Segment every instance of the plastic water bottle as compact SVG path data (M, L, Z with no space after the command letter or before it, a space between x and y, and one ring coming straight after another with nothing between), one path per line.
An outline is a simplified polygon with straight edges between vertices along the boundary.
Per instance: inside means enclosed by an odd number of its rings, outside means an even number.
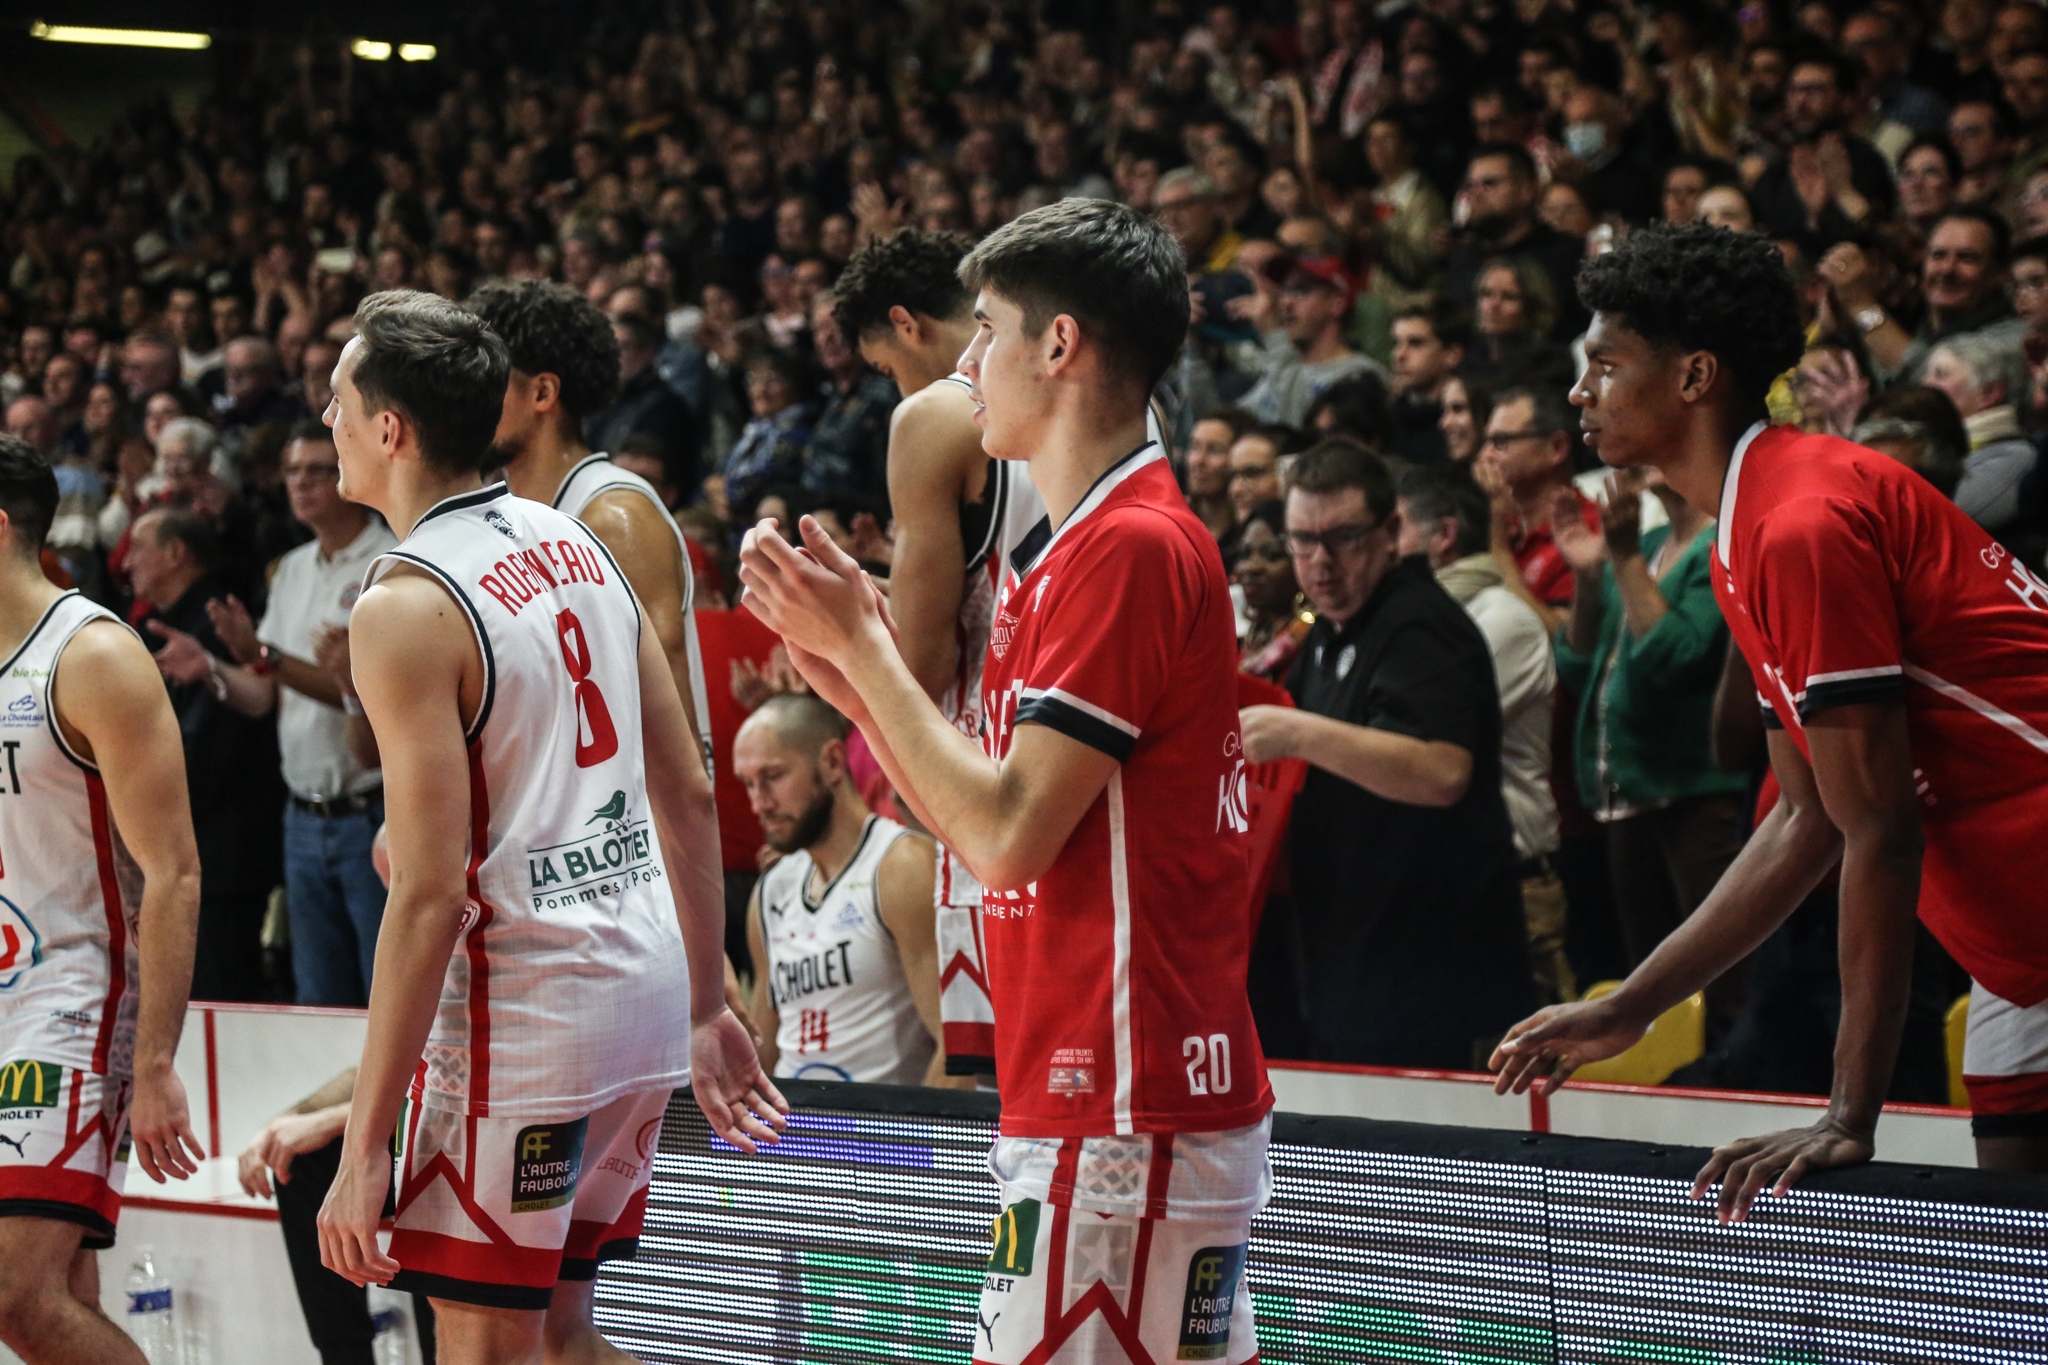
M155 1268L152 1247L142 1246L126 1281L126 1329L151 1365L181 1365L172 1284Z
M370 1286L368 1292L368 1302L373 1324L373 1365L414 1365L415 1359L413 1348L414 1328L410 1295L378 1286Z
M373 1365L410 1365L405 1339L405 1334L408 1324L404 1314L396 1308L385 1308L372 1314L373 1332Z

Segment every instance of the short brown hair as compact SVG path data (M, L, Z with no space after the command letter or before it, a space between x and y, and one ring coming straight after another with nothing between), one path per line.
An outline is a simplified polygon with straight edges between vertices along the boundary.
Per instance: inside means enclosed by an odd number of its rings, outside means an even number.
M1334 438L1320 441L1296 457L1288 482L1289 490L1313 494L1334 493L1356 488L1363 493L1369 512L1377 522L1393 514L1397 506L1394 481L1385 461L1362 445L1348 439Z
M1072 316L1112 369L1148 391L1174 361L1186 337L1190 314L1185 258L1175 238L1153 218L1110 200L1066 199L1026 213L988 236L960 263L959 276L970 291L987 290L1022 308L1026 330L1038 336L1058 314Z

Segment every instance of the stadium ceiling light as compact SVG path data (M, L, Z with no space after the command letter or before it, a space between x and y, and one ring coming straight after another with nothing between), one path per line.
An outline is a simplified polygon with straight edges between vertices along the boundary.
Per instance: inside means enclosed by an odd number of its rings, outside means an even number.
M126 29L47 24L39 20L30 25L29 32L32 37L48 41L200 51L210 47L212 37L205 33L134 29Z
M436 59L438 54L436 46L431 44L401 44L397 49L397 54L402 61L411 62L430 61Z
M364 60L377 61L386 61L391 57L393 49L391 43L361 38L352 41L350 50L353 55Z

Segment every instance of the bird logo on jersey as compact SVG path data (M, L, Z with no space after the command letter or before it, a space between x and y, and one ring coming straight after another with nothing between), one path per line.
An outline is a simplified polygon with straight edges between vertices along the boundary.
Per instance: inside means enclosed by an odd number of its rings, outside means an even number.
M26 971L42 962L40 936L23 911L10 900L0 896L0 991L10 990L19 982Z
M586 825L603 820L609 832L618 832L611 827L621 822L626 806L626 795L623 790L619 790L586 821Z
M517 533L509 520L496 510L492 509L486 511L483 515L483 519L487 525L498 531L509 539L517 540Z

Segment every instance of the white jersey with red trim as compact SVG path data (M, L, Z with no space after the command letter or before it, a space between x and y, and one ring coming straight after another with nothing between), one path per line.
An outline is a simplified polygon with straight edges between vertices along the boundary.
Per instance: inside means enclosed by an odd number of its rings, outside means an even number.
M79 757L63 739L53 705L54 682L63 651L80 629L94 621L119 619L72 591L56 599L0 671L0 1058L32 1058L100 1075L128 1076L132 1068L139 963L135 946L142 878L111 819L99 769Z
M2048 918L2039 913L2040 888L2048 876L2048 585L1917 474L1888 457L1838 439L1758 424L1737 444L1723 487L1713 570L1725 618L1753 673L1768 722L1783 727L1804 752L1809 719L1830 707L1871 701L1904 701L1925 839L1919 911L1929 928L1972 977L2004 1000L2025 1008L2048 998Z
M485 670L485 695L467 730L472 807L467 907L413 1094L426 1105L480 1116L576 1117L635 1091L680 1085L688 1076L689 973L663 858L649 810L641 738L638 606L610 554L579 521L496 485L440 501L399 546L370 565L365 588L403 563L428 571L458 601L477 636Z
M982 667L993 617L996 589L1008 555L1046 511L1024 463L990 459L981 500L960 509L966 577L956 624L957 662L953 681L938 702L943 715L963 733L978 739L982 729ZM940 964L942 1029L949 1075L987 1074L994 1071L994 1016L985 973L981 922L982 886L963 862L940 844L934 880L935 930ZM972 389L967 376L957 373L937 382Z
M700 739L707 765L712 761L708 722L708 700L703 658L694 616L694 580L687 543L655 488L643 478L613 463L606 453L590 455L572 468L558 489L551 506L580 520L591 502L609 492L623 490L646 497L675 535L681 568L681 608L684 621L692 711L701 732Z
M760 878L759 908L768 976L778 1016L778 1077L921 1085L934 1051L933 1039L917 1013L896 940L881 914L879 886L880 865L892 847L911 832L894 821L870 815L863 827L860 845L836 877L813 899L808 888L816 863L804 850L784 858Z

